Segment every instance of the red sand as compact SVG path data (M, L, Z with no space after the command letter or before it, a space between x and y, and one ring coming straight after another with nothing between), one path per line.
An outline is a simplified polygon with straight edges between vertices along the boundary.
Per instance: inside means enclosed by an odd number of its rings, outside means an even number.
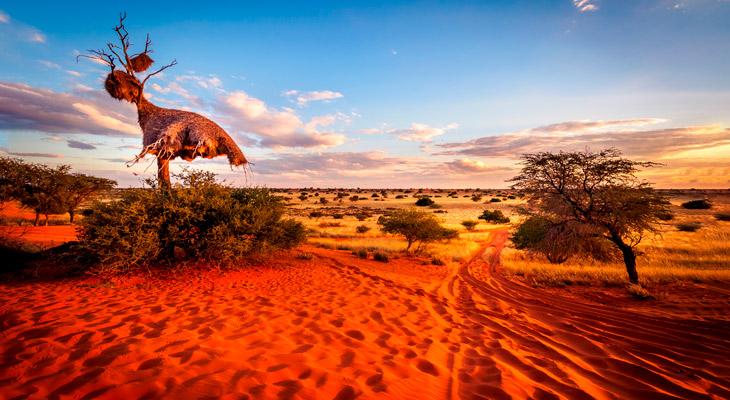
M600 398L698 399L730 397L730 329L727 290L719 288L719 300L692 317L681 317L646 306L602 304L524 286L495 273L506 234L501 232L472 260L459 267L422 266L404 258L384 263L360 260L344 252L306 247L302 249L315 255L310 261L297 259L291 254L256 268L221 274L214 272L171 280L127 280L111 287L87 278L58 282L3 285L0 295L0 398L98 398L123 399L152 398L192 399L205 398L405 399ZM692 291L683 293L690 300Z

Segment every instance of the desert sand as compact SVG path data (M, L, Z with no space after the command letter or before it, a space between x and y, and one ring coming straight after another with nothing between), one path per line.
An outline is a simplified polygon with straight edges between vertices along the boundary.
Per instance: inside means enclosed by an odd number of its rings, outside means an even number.
M407 399L489 399L530 398L609 399L650 398L697 399L730 397L728 289L706 287L714 296L698 298L694 292L684 292L685 300L694 307L690 318L654 307L595 302L526 286L499 275L499 254L508 234L497 230L472 259L458 266L421 265L405 257L386 264L357 258L346 252L306 246L265 263L238 271L185 274L171 278L126 278L110 283L88 278L49 282L3 284L0 296L0 397L41 399L140 398L198 399L202 398ZM301 251L313 255L309 261L295 255Z

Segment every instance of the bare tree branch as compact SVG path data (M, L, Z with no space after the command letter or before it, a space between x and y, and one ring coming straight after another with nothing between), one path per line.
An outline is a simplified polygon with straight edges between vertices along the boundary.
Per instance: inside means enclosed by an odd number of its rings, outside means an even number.
M143 88L149 78L150 78L155 75L159 73L160 73L166 69L176 65L178 61L174 60L172 62L149 74L145 77L141 84Z

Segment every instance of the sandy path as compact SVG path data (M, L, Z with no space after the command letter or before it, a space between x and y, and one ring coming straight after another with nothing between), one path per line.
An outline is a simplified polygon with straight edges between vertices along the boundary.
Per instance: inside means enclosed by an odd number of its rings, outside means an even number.
M86 280L1 286L0 297L0 398L175 398L186 399L209 398L384 398L388 399L523 398L730 398L728 319L686 320L670 319L553 296L507 280L495 273L507 233L497 231L472 260L456 268L418 265L402 258L386 264L360 260L344 252L304 247L315 256L307 261L284 255L259 268L222 274L209 273L190 279L139 281L111 287Z

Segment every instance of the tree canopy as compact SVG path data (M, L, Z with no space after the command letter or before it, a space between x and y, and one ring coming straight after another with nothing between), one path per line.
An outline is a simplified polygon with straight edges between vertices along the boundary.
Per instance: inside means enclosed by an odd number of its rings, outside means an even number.
M521 173L512 179L514 189L522 191L527 198L531 213L554 223L575 222L590 233L578 236L576 240L583 238L596 238L609 241L621 251L630 281L635 284L639 281L636 269L636 247L647 233L658 233L658 227L662 216L669 212L667 200L653 189L650 184L635 177L638 170L658 165L651 162L634 161L623 157L618 149L608 149L597 152L561 152L557 153L543 152L523 155Z

